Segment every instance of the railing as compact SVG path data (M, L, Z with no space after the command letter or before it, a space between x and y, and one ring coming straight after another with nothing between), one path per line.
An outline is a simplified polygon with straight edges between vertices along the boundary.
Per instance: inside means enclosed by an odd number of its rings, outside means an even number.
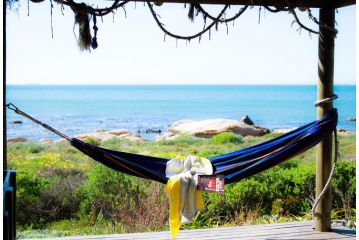
M11 240L16 239L16 220L15 216L16 208L16 172L13 170L5 170L3 176L3 231L3 239L6 240Z

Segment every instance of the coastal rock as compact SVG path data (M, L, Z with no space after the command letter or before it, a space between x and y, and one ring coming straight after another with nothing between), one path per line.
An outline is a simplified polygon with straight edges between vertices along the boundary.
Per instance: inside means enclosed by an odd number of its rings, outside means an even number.
M356 122L356 118L354 117L349 118L345 119L350 122Z
M49 145L54 143L55 142L51 139L41 139L39 142L39 143L44 144L45 144Z
M96 129L95 132L105 132L109 130L100 129Z
M16 143L24 142L28 141L28 139L21 137L16 137L18 138L9 139L7 140L7 144L11 144Z
M114 129L116 130L112 130L106 131L107 130L93 132L75 135L75 137L84 140L89 137L97 141L106 141L110 139L115 138L126 139L134 141L142 141L145 139L142 139L140 135L132 133L132 132L126 129Z
M91 138L97 141L105 141L110 139L116 137L116 135L107 133L108 132L92 132L88 133L85 133L76 135L73 137L77 138L81 140L86 140L87 138Z
M170 132L166 132L165 134L161 135L160 134L156 135L155 140L156 141L170 140L174 140L176 138L180 136L181 135L176 133Z
M67 142L67 140L63 138L61 138L54 141L55 145L57 143L62 143Z
M116 129L114 130L107 131L107 133L112 134L118 136L125 134L129 134L132 132L126 129Z
M13 120L15 121L10 121L10 124L22 124L23 122L19 120Z
M127 133L129 134L123 134L116 137L117 138L123 139L127 139L133 141L145 141L140 135L131 133Z
M338 130L338 134L343 135L350 135L355 134L355 130L354 132L352 131L347 131L349 130L339 128Z
M189 120L183 120L177 121L170 126L167 133L162 136L163 139L172 139L176 136L183 133L185 134L192 135L196 137L209 138L215 135L225 132L231 132L245 136L251 135L252 136L261 136L265 134L269 133L269 130L260 126L250 125L240 121L227 119L210 119L206 120L199 121Z
M250 125L254 125L254 122L250 119L248 115L244 115L240 120L240 122Z
M295 129L296 128L285 128L283 129L275 129L273 132L273 133L278 134L284 134L289 132Z
M145 132L146 133L161 133L162 132L161 129L157 129L151 128L150 129L146 129Z

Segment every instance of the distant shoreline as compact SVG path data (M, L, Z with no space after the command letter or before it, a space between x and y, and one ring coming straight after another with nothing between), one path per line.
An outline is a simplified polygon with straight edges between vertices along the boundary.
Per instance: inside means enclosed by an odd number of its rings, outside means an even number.
M204 120L209 119L239 119L245 115L249 116L256 125L263 126L271 130L299 127L316 119L316 110L313 104L316 99L316 85L180 85L169 84L165 85L26 85L7 85L7 103L12 103L28 114L70 136L87 132L93 132L99 129L127 129L134 133L140 133L145 139L154 139L156 134L142 134L147 129L159 129L163 132L167 131L168 125L182 119ZM356 122L348 122L346 119L355 117L356 109L356 90L355 85L335 85L335 92L340 98L334 103L339 112L338 127L352 131L356 129ZM8 138L14 138L20 136L31 139L55 138L52 134L11 111L7 109L6 114L7 132ZM13 125L9 122L23 121L23 124Z
M7 138L7 144L30 141L48 144L66 142L66 140L57 136L53 135L56 137L52 138L45 138L37 140L35 139L26 138L19 136L17 137ZM148 141L152 142L159 141L163 141L164 139L160 140L153 138L149 139L144 137L143 135L139 135L133 132L128 131L130 132L128 140L141 141ZM294 129L295 128L289 128L285 129L277 129L267 134L283 134L288 132ZM80 136L80 138L84 139L88 137L91 138L93 137L91 135L96 133L97 132L92 132L90 133L85 133L77 134L74 136L70 136L72 139L72 137L77 138ZM343 129L338 129L338 134L341 135L347 135L356 134L356 131L352 131ZM111 130L105 130L109 132L114 131L118 131L115 129ZM162 135L158 133L150 133L148 135L152 134L158 135ZM112 139L110 138L109 138L105 140L98 140L101 141L106 141ZM141 136L138 139L137 136ZM126 130L128 129L124 129L122 130Z

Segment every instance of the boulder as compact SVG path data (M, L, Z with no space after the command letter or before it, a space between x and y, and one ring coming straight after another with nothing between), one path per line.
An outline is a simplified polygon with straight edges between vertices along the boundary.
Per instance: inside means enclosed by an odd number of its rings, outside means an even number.
M10 121L11 124L22 124L23 122L19 120L13 120L15 121Z
M62 143L67 142L67 140L63 138L61 138L56 140L55 139L54 143Z
M272 132L274 133L279 134L284 134L289 132L295 129L296 128L285 128L283 129L276 129Z
M29 140L27 139L22 137L18 137L16 138L8 139L7 142L7 144L11 144L16 143L25 142Z
M109 132L92 132L88 133L80 134L73 136L76 138L77 138L81 140L86 140L86 138L91 138L97 141L105 141L110 139L116 137L116 135L108 133Z
M161 133L162 132L161 129L149 128L150 129L146 129L145 132L146 133Z
M51 139L41 139L39 142L39 143L44 144L49 144L47 145L52 144L55 142Z
M100 129L96 129L95 132L105 132L109 130Z
M117 129L113 130L109 130L109 131L104 130L87 133L75 135L75 138L78 138L82 140L86 140L86 138L91 138L97 141L106 141L110 139L115 138L126 139L134 141L143 141L143 140L140 135L132 133L132 132L126 129Z
M163 139L169 139L173 138L177 135L184 133L185 134L196 136L196 137L209 138L215 135L225 132L231 132L245 136L251 135L252 136L261 136L265 134L269 133L269 130L260 126L250 125L240 121L227 119L209 119L207 120L196 121L192 120L181 120L174 123L170 126L167 133L162 136Z
M123 134L115 137L118 138L123 139L127 139L133 141L145 141L140 135L131 133L127 133L129 134Z
M132 132L127 129L116 129L114 130L107 131L107 133L116 135L117 136L123 135L124 134L128 134Z
M244 115L240 120L241 123L244 123L250 125L254 125L254 122L250 119L248 115Z
M344 129L339 128L338 130L338 134L345 135L350 135L355 134L355 131L351 131Z

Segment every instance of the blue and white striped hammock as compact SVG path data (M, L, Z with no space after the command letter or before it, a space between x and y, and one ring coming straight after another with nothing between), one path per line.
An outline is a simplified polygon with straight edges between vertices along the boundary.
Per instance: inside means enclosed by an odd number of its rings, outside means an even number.
M232 183L256 174L292 158L314 146L320 142L327 136L335 131L338 117L336 109L333 109L318 120L312 122L280 136L251 147L246 148L232 152L207 158L212 162L214 175L223 175L226 184ZM33 118L20 110L12 104L6 105L19 114L24 116L66 139L76 148L93 159L115 170L138 177L149 179L165 184L168 180L165 173L167 161L171 159L154 157L111 150L92 145L84 142L76 138L70 138L47 125Z

